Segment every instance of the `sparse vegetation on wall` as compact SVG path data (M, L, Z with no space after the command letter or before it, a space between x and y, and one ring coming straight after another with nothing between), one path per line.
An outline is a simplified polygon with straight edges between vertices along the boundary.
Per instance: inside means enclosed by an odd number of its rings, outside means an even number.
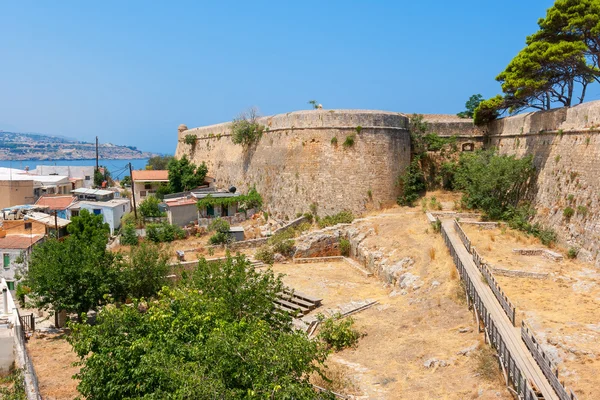
M234 144L240 144L246 147L250 146L259 141L262 135L265 130L265 126L257 122L258 116L257 109L252 108L241 114L233 120L230 127L232 140Z

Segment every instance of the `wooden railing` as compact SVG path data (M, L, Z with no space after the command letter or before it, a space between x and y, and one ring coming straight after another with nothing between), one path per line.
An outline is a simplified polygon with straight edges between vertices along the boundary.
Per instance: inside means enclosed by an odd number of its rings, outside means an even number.
M485 330L486 340L497 350L499 362L505 374L506 383L522 400L538 400L538 397L529 380L517 366L514 357L506 346L505 341L498 329L494 321L483 302L464 266L443 225L441 231L444 240L450 251L452 257L461 277L465 284L466 293L468 298L473 305L474 311L478 320L482 322Z
M469 253L471 253L471 243L469 239L456 219L454 222L455 229L462 242Z
M558 378L558 370L549 359L541 348L533 333L523 320L521 327L521 337L542 371L557 394L561 400L578 400L572 390L567 391L563 383L560 382Z
M484 277L487 283L513 325L516 326L516 309L507 296L500 287L499 283L496 280L488 264L483 261L483 259L474 246L471 246L471 250L474 262Z

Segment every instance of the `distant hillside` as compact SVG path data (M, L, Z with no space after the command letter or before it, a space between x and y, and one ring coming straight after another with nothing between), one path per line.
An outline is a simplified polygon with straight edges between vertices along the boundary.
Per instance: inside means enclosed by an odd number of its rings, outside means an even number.
M0 160L53 160L62 159L66 160L91 159L95 158L95 144L73 140L67 138L33 133L21 133L0 131ZM140 151L135 146L120 146L107 143L99 144L99 157L105 159L136 159L153 157L153 153Z

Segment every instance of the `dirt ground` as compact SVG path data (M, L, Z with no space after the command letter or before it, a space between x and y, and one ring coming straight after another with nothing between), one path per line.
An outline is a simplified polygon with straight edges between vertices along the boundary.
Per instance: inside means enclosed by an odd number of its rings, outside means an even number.
M600 371L600 271L590 263L565 259L559 262L552 261L542 256L526 256L513 253L514 248L543 248L537 239L528 237L521 233L508 229L480 230L475 227L463 225L464 230L487 262L494 267L532 272L540 272L549 274L547 279L536 279L517 277L496 276L501 286L517 309L518 320L524 319L535 331L545 350L558 365L560 378L566 382L568 388L572 389L580 400L600 398L600 379L597 375Z
M377 277L365 277L346 263L278 264L274 266L274 271L287 274L282 280L298 291L323 298L323 309L360 300L378 300L379 304L353 316L360 331L366 334L355 349L347 349L331 356L330 362L342 365L350 376L352 389L349 394L357 394L370 399L507 399L511 398L497 372L491 380L483 378L475 360L482 338L476 331L472 315L465 305L453 263L439 234L433 232L420 208L394 208L378 213L373 213L358 224L361 230L372 229L377 233L366 241L369 247L379 250L392 262L407 256L413 257L416 263L407 270L419 278L420 288L407 290L405 294L398 288L389 288ZM424 365L428 362L432 363L429 369Z
M31 358L37 375L41 393L44 400L70 400L75 399L78 395L77 388L77 380L72 378L79 370L79 366L73 366L73 363L79 360L69 344L62 334L46 334L36 333L27 343L28 352Z

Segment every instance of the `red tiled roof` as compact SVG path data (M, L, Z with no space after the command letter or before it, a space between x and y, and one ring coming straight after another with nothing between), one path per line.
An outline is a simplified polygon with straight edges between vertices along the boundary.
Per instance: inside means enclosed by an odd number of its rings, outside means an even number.
M48 207L52 210L63 210L67 208L76 198L72 196L60 196L44 195L38 199L38 201L34 204L44 207Z
M132 181L168 181L168 170L133 170L132 173Z
M21 249L21 250L29 248L30 246L43 238L43 235L8 235L3 238L0 238L0 249Z

